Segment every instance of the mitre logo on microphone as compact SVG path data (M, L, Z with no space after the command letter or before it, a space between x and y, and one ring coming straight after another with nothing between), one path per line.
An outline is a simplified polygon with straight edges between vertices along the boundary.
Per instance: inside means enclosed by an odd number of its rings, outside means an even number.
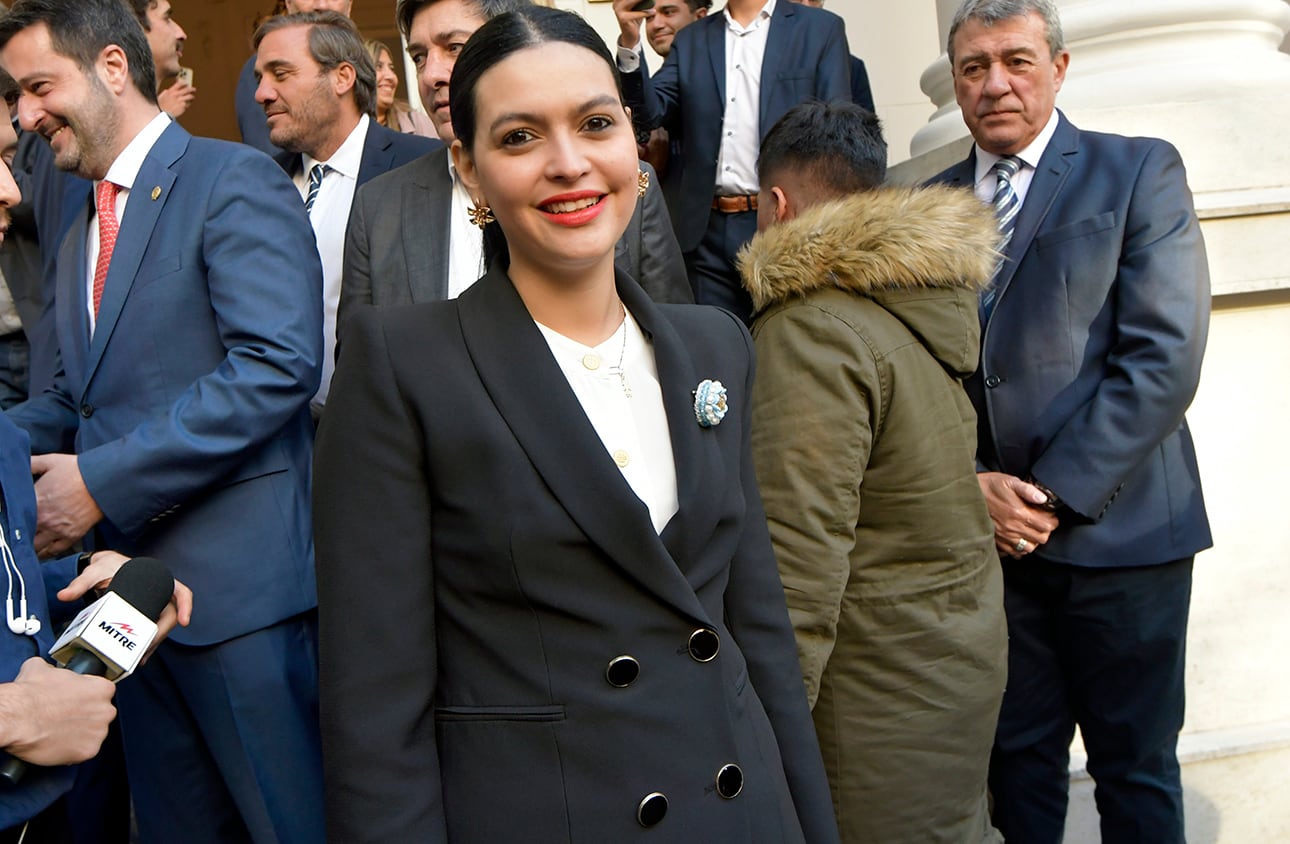
M137 643L133 637L136 635L132 626L125 623L113 623L103 620L99 622L99 629L105 631L125 648L132 651L136 648Z
M156 634L157 626L148 617L114 592L109 592L79 614L51 649L51 655L64 666L79 651L89 651L98 657L108 669L104 676L115 681L127 676L137 667Z

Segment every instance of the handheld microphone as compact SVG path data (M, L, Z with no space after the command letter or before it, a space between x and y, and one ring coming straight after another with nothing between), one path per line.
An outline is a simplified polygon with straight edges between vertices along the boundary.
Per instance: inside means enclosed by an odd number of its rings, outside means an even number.
M51 648L50 655L62 666L76 674L98 676L117 682L134 671L156 635L157 623L174 590L174 578L166 566L158 560L147 557L135 557L124 563L113 578L108 592L80 612ZM11 756L0 768L0 778L15 786L26 771L27 762Z

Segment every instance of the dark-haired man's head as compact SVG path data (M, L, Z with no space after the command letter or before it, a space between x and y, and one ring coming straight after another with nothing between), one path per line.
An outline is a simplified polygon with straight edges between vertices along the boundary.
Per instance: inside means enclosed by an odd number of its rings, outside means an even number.
M151 51L143 31L131 10L119 0L19 0L0 21L0 63L20 85L19 118L24 130L38 132L50 142L57 167L90 179L100 179L131 139L159 112Z
M526 3L512 13L496 17L480 27L479 35L462 54L460 62L455 63L452 80L458 94L453 102L451 110L457 137L469 151L473 147L478 109L475 93L480 77L490 69L516 52L542 44L561 43L586 49L601 59L609 68L620 102L622 93L616 64L603 39L577 14Z
M130 6L145 32L153 57L158 85L179 76L183 51L186 40L186 33L174 18L171 3L167 0L129 0Z
M658 55L666 57L669 53L676 33L695 21L706 16L712 5L712 0L659 0L645 26L646 36L651 46Z
M470 36L486 22L506 12L529 6L529 0L399 0L396 9L396 19L407 43L407 49L416 69L418 90L422 103L443 142L450 145L455 138L450 112L449 83L458 56Z
M255 99L265 108L271 142L289 152L304 153L325 162L349 135L363 114L374 114L376 70L362 38L352 21L338 12L322 11L272 17L265 21L255 33L257 90Z
M878 187L884 182L887 163L887 147L877 115L859 106L843 102L808 102L792 108L769 131L761 146L758 168L760 191L758 202L758 229L763 230L773 223L792 219L808 207Z

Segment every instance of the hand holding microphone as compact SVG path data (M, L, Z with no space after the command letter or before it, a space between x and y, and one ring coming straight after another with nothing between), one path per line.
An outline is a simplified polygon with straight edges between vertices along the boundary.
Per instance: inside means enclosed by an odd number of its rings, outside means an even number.
M59 601L72 602L94 589L100 596L104 590L118 591L119 582L114 579L125 565L132 562L129 558L112 551L101 551L93 554L89 565L64 588L57 593ZM190 622L193 600L191 591L181 582L174 580L169 602L163 607L159 618L153 618L157 626L156 637L145 653L144 658L162 641L176 625L187 626ZM145 565L157 562L149 558L135 558L149 561ZM160 589L160 579L154 585ZM165 573L168 578L170 574L166 569Z
M5 702L0 705L6 716L0 731L0 743L13 758L6 761L5 778L9 780L9 765L20 759L39 766L53 766L79 763L97 755L116 711L111 702L116 686L101 677L83 676L52 666L39 657L33 657L24 662L15 680L0 687Z
M91 675L116 681L130 674L143 660L160 631L162 637L176 622L187 625L191 610L191 593L181 584L176 583L165 565L154 559L141 557L128 560L116 554L96 554L85 571L58 595L68 601L110 578L110 590L78 615L52 648L50 654L70 671L69 678L50 677L47 673L59 670L26 662L14 685L25 691L43 682L45 692L60 693L57 684L62 680L62 693L76 698L86 693L95 694L89 684L70 685L70 675ZM111 690L97 685L97 695L107 694L93 724L65 718L62 727L79 729L78 741L69 736L19 736L5 746L34 764L60 764L74 756L101 723L103 732L116 711L110 706ZM14 785L20 780L28 764L15 754L0 767L0 778ZM50 707L50 699L36 701L36 706ZM158 623L169 610L169 621ZM56 723L47 718L43 723Z

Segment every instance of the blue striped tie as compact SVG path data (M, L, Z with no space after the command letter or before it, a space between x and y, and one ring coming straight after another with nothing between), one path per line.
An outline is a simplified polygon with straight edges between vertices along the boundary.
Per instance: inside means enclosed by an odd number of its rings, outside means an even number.
M997 180L992 202L1001 238L998 249L1001 253L1005 252L1011 239L1021 204L1011 181L1018 173L1022 165L1021 160L1015 156L1006 156L999 159L991 170ZM983 325L987 322L994 306L997 294L996 284L1005 259L1001 257L996 265L990 285L981 295L981 320Z
M319 163L314 165L309 172L308 190L305 202L305 209L307 214L311 212L317 198L322 182L324 175L332 169L328 165Z

